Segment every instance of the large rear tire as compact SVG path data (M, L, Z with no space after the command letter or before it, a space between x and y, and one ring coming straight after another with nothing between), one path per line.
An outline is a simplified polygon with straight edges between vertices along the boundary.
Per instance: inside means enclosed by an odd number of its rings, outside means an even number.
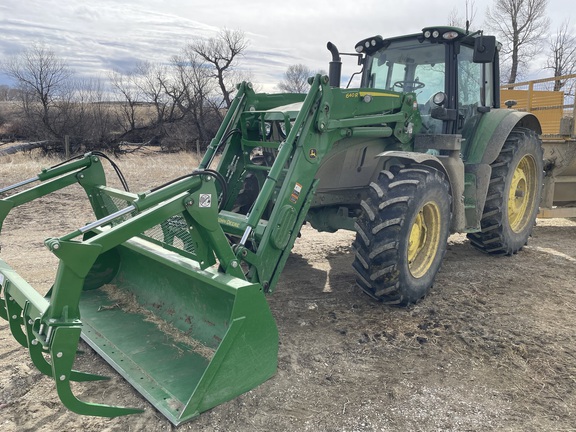
M451 216L451 206L448 182L442 173L430 167L418 165L414 165L403 168L394 167L389 171L385 170L380 173L377 182L372 182L368 199L361 203L363 211L356 223L357 234L353 246L355 250L355 258L353 265L360 288L372 297L385 303L404 306L417 301L429 292L443 259L446 249Z
M490 184L481 221L481 232L468 234L472 245L483 252L495 255L511 255L517 253L527 242L532 232L538 211L543 180L543 154L540 140L533 130L517 127L512 130L505 143L497 159L491 164L492 170Z

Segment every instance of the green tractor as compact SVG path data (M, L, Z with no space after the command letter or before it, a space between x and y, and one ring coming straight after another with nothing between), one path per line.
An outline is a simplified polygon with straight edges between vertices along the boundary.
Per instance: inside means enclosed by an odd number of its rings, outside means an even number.
M84 402L72 394L70 382L98 380L104 378L72 369L81 337L174 424L179 424L262 383L277 371L278 333L265 296L273 292L302 225L307 222L320 231L355 230L353 270L360 288L374 299L397 306L416 302L428 293L440 268L450 232L466 232L474 248L495 255L515 255L527 242L535 221L544 177L539 123L533 115L500 108L498 46L494 37L450 27L430 27L417 34L387 39L377 36L358 42L355 53L362 68L360 88L340 88L341 58L334 44L327 44L332 56L329 76L313 76L308 94L256 94L249 83L240 84L234 101L198 168L188 175L140 194L108 187L102 166L105 154L90 153L42 171L38 176L1 189L0 222L17 206L77 182L85 189L96 220L62 237L46 239L45 246L60 260L54 283L46 297L39 294L5 262L0 260L0 314L39 370L54 379L60 400L72 411L82 414L113 417L141 410Z

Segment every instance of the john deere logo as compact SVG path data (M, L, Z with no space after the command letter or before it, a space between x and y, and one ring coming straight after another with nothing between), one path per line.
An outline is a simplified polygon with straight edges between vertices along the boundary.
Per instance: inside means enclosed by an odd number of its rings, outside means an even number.
M315 149L310 149L309 152L309 156L311 159L315 159L317 156L317 150Z

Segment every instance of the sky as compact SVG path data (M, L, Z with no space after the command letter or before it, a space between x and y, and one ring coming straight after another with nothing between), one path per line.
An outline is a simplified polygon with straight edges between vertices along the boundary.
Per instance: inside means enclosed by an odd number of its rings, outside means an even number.
M215 0L202 2L195 0L96 0L3 0L0 4L0 62L6 57L21 52L33 43L41 43L49 47L81 77L106 77L111 70L129 71L140 61L166 62L192 40L213 37L223 28L243 30L250 43L240 66L252 82L265 91L273 91L289 65L302 63L313 70L327 70L330 56L325 44L330 40L343 52L353 52L357 41L378 34L389 37L418 32L424 27L446 24L453 9L457 9L460 16L465 17L466 0L415 0L408 2L385 0L356 0L344 2L333 0L297 0L283 1L261 0ZM572 0L549 0L548 13L554 30L564 19L576 14ZM474 19L475 27L482 27L486 7L493 5L493 0L474 0L476 15ZM344 76L358 69L353 59L344 57ZM542 64L533 64L531 75L537 74ZM0 76L0 84L8 82L6 76ZM576 16L571 22L576 33Z

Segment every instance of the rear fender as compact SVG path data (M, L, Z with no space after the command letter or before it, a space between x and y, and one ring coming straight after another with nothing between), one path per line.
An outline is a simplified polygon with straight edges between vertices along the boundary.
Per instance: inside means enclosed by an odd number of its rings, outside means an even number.
M482 115L480 119L475 126L468 131L464 133L463 153L464 159L466 164L491 164L498 156L507 138L512 130L516 127L524 127L533 130L539 134L543 133L538 119L531 113L523 112L507 109L494 109L489 112Z
M500 153L506 140L513 129L517 127L529 128L539 134L543 133L539 121L533 114L507 109L494 109L471 121L475 122L472 127L465 127L463 134L464 139L462 153L465 165L466 185L464 193L464 198L467 204L465 230L467 232L478 232L481 228L480 221L482 217L492 171L491 166Z

